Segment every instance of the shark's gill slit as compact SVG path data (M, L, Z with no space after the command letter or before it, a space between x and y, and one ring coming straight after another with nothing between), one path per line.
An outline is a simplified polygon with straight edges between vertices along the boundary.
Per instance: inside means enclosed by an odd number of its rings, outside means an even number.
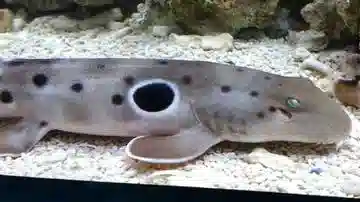
M130 105L139 115L146 116L162 115L174 113L178 108L180 100L180 93L178 88L175 84L165 80L161 79L150 79L138 83L129 90L128 99Z

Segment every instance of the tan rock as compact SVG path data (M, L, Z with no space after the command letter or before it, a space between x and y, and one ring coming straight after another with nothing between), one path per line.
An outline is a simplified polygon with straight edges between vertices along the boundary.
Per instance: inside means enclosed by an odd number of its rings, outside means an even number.
M0 33L2 33L6 32L11 31L12 27L12 20L14 15L13 14L9 9L0 9Z

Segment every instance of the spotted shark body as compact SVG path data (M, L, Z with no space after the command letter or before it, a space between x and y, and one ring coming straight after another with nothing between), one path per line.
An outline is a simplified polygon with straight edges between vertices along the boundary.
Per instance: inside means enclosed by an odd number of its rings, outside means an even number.
M0 129L0 154L18 154L28 151L51 130L59 130L93 135L135 137L127 144L126 152L131 158L150 163L182 163L196 158L204 153L212 146L223 141L249 142L288 141L315 143L335 143L344 139L351 129L351 120L338 102L330 98L307 79L298 77L286 77L245 67L201 61L147 59L109 58L55 58L53 59L18 59L3 61L0 65L1 69L0 92L0 118L19 118L17 121L2 125Z

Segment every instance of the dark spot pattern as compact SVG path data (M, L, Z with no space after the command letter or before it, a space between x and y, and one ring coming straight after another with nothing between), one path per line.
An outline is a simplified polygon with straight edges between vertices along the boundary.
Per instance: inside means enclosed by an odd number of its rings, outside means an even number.
M48 122L46 121L41 121L39 124L40 127L42 128L47 126L48 124Z
M241 67L239 67L235 69L237 70L235 71L239 72L243 72L245 70Z
M105 69L105 65L103 64L98 64L97 66L97 70L98 69L102 70Z
M7 104L12 103L14 99L12 94L11 92L7 90L4 90L0 92L0 98L1 102Z
M280 112L284 115L288 117L289 119L292 118L292 114L288 111L282 108L279 108Z
M188 85L192 83L192 77L189 75L184 75L181 79L183 84Z
M359 56L356 60L356 63L359 64L360 64L360 58Z
M226 93L227 93L231 91L231 87L228 85L223 85L225 86L221 86L221 92Z
M263 119L265 117L265 113L263 112L259 112L255 115L260 119Z
M6 65L11 66L20 66L25 64L25 61L21 59L15 59L13 60L12 60L5 62Z
M273 106L270 106L268 109L269 112L275 112L276 110L277 109Z
M250 94L250 96L255 97L256 97L260 94L256 91L251 91Z
M34 75L32 79L33 84L37 87L40 88L45 86L46 84L47 86L48 81L48 77L44 74L41 73Z
M70 88L71 88L72 91L78 93L82 91L83 89L83 85L80 83L76 83L72 84Z
M265 76L264 79L267 80L271 80L271 77L269 76Z
M113 105L122 105L124 100L124 96L120 94L114 94L113 96L112 94L111 101Z
M136 79L132 76L125 76L123 80L124 80L125 84L130 86L134 84L135 80Z
M168 61L166 60L159 60L159 64L162 65L167 65L168 63Z

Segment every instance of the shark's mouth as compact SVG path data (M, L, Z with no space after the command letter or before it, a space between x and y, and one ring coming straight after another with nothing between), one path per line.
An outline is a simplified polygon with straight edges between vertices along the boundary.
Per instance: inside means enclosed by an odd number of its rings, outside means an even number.
M128 99L129 99L130 107L135 110L136 113L143 116L156 116L169 114L174 113L177 109L179 104L180 98L180 94L177 85L168 81L161 79L151 79L140 82L134 86L129 90L129 94Z

